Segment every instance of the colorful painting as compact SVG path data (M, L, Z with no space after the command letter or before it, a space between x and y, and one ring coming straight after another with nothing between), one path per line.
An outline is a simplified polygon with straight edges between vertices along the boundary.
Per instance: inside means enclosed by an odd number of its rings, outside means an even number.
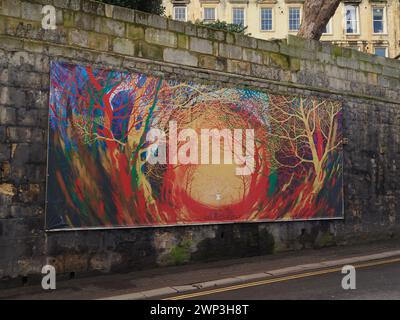
M168 80L144 74L96 69L91 67L57 62L51 65L51 75L47 209L47 229L131 227L233 222L283 221L342 218L343 213L342 170L342 108L340 102L309 96L286 96L244 88L233 88L201 84L190 81Z

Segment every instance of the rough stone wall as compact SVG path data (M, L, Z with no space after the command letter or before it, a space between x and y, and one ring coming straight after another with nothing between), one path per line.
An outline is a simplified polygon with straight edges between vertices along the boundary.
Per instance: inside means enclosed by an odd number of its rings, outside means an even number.
M0 0L0 257L0 279L18 279L39 274L46 261L55 265L59 274L118 271L231 257L266 254L270 252L389 238L400 234L400 89L400 62L291 36L285 41L265 41L165 19L161 17L84 0L68 0L28 1ZM199 82L218 83L228 86L250 87L285 94L315 95L342 101L344 106L344 170L345 220L235 224L129 229L55 232L49 233L44 232L45 216L47 125L49 86L49 65L54 59L106 68L124 69L177 79L188 79ZM57 30L47 32L41 28L42 4L53 4L57 10Z

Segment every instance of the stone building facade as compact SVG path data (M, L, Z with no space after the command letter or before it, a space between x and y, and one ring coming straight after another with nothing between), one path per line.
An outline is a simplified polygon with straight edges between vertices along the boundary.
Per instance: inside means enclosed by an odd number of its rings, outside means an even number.
M289 34L296 34L300 25L302 17L302 5L305 0L164 0L163 3L166 9L166 15L174 19L194 22L199 21L213 22L217 20L243 24L248 27L246 31L254 37L262 39L283 39ZM400 2L396 0L353 0L342 2L327 26L321 40L362 51L388 57L395 58L400 54Z

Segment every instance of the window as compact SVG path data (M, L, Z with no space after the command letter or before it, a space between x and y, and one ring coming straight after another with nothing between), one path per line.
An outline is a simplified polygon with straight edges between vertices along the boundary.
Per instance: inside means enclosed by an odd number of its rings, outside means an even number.
M383 57L386 57L387 55L387 48L383 47L375 47L375 55Z
M187 20L186 15L186 7L174 7L174 19L180 21L185 21Z
M232 23L235 24L239 25L244 26L245 22L244 23L245 18L244 17L244 8L233 8L232 14L233 18L232 19Z
M329 22L327 24L324 28L322 33L325 34L332 34L332 20L329 20Z
M376 7L372 9L373 11L373 32L376 33L384 33L386 32L385 19L385 8L383 7Z
M289 8L289 31L298 31L300 28L301 19L300 14L300 8Z
M273 8L261 8L261 30L264 31L271 31L273 30L272 9Z
M346 33L351 34L358 34L359 32L359 10L358 6L354 5L346 5L345 8L345 25Z
M207 22L214 22L216 19L216 9L214 8L204 8L203 11L203 20Z

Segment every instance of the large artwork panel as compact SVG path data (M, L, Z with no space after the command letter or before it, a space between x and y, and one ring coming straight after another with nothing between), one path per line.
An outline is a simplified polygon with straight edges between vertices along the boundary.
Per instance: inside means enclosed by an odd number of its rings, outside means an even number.
M341 218L343 214L342 169L342 108L340 102L309 96L286 96L240 88L227 88L159 78L143 74L97 69L85 66L56 62L51 67L48 181L46 223L49 230L59 229L152 226L207 223L299 220Z

